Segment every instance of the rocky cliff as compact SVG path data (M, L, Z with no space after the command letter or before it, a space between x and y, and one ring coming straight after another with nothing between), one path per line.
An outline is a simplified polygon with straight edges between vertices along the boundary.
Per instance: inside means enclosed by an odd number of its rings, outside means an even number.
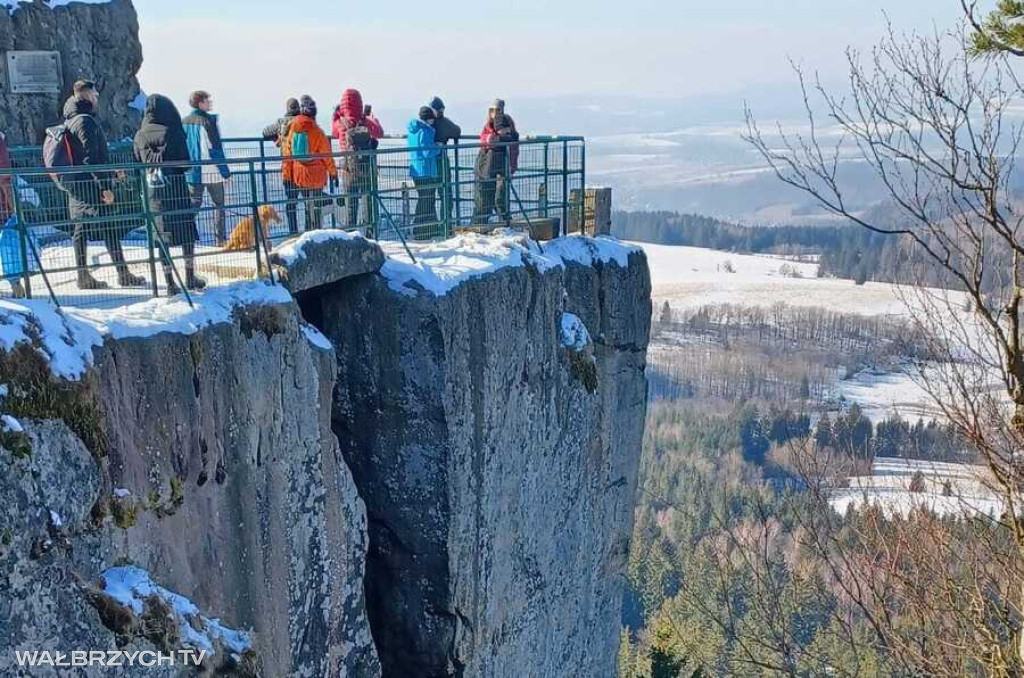
M60 318L37 304L0 321L0 381L9 387L0 408L23 422L25 433L6 426L0 434L0 616L0 676L17 675L10 649L211 647L205 670L245 676L525 677L614 676L623 568L628 546L646 399L644 368L650 317L649 277L641 251L575 237L551 244L543 254L522 239L478 239L421 255L418 265L386 260L362 241L338 240L353 256L333 256L324 239L279 261L295 295L258 285L205 294L197 311L170 312L154 300L146 316ZM313 279L301 272L312 259L342 262L348 273ZM192 675L158 668L82 675ZM87 346L80 370L61 356L68 346Z
M0 130L7 134L12 145L36 145L41 143L43 130L61 119L62 106L75 80L85 77L96 81L101 95L101 119L111 140L133 136L141 121L141 113L128 105L140 92L137 74L142 64L142 53L137 16L131 0L114 0L98 3L51 3L46 0L27 2L4 0L0 2L0 55L5 59L0 71L3 86L0 90ZM13 94L9 89L5 53L10 50L34 50L57 51L61 54L64 88L62 94Z

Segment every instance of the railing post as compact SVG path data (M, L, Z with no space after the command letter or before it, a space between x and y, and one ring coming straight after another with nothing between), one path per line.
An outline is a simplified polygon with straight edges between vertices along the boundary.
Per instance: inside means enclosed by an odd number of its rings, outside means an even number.
M454 139L454 193L455 197L454 201L456 225L462 225L461 204L461 184L459 152L459 139Z
M18 175L11 174L11 191L14 204L14 213L17 219L20 255L22 264L22 285L26 300L32 298L30 265L28 255L28 243L27 222L22 212L20 196L20 188L18 184Z
M261 181L263 193L263 202L266 203L270 202L268 189L267 178L266 156L265 151L265 140L261 139L259 143L261 163Z
M441 174L441 197L442 205L441 209L442 229L443 238L448 239L452 233L451 220L451 185L450 166L447 153L447 146L442 147L440 168Z
M150 271L152 292L154 297L159 297L159 291L155 253L154 224L155 217L152 212L147 182L145 169L138 169L138 178L146 222L147 243L149 256L149 267Z
M549 161L550 141L546 140L543 142L544 148L544 155L543 172L544 176L543 183L538 189L538 198L540 213L543 218L548 218L548 205L547 201L549 176Z
M377 153L375 149L370 156L371 161L370 182L370 196L361 195L359 199L368 200L369 204L365 205L367 214L367 218L369 223L367 229L370 233L371 239L380 239L379 228L380 230L378 205L379 199L379 177L378 179L379 165L377 159Z
M511 145L507 145L505 149L504 164L505 165L502 180L502 190L497 196L505 223L505 228L511 228L511 206L510 202L511 188L511 154L512 152ZM498 186L495 186L496 191Z
M253 224L254 240L254 250L256 261L256 279L260 277L261 259L260 252L262 247L268 276L272 284L275 282L269 258L269 254L265 248L264 232L259 212L259 199L258 188L255 176L255 162L249 161L250 175L250 191L251 199L250 204ZM307 225L311 221L307 213ZM309 204L307 201L307 210Z
M587 198L585 180L585 168L586 156L585 143L581 142L580 151L580 203L579 214L581 235L587 235L586 214L586 208ZM596 223L594 236L596 236Z
M562 143L562 217L561 219L562 223L561 227L562 235L569 235L569 224L568 220L569 214L569 198L568 175L568 141L563 138Z

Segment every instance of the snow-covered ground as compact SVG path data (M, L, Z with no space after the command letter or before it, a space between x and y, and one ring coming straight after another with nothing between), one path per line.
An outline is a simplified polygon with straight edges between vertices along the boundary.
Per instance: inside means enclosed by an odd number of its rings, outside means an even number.
M942 414L934 400L922 386L920 378L915 377L916 373L911 367L902 372L879 373L865 370L848 379L839 381L836 386L836 394L848 402L857 404L871 421L876 423L896 415L913 423L922 418L926 420L942 418Z
M781 303L796 307L818 307L837 312L870 316L884 315L905 316L909 313L905 300L914 295L894 284L870 282L858 286L851 280L817 277L818 264L765 255L747 255L702 248L633 243L646 251L651 271L654 297L658 307L667 300L672 309L682 311L709 305L730 304L757 307L769 307ZM954 293L952 299L955 305L963 306L962 294Z
M881 507L892 515L906 515L915 508L925 508L941 515L972 515L979 514L998 517L1003 510L1003 503L990 488L989 477L985 468L971 465L886 458L877 458L874 463L871 476L850 477L848 488L836 490L829 502L836 511L844 514L851 508L855 509L867 502ZM911 482L919 471L923 479L923 491L915 492L910 491Z

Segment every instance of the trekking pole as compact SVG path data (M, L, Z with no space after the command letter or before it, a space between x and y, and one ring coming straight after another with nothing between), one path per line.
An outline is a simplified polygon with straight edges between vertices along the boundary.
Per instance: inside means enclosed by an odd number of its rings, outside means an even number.
M55 305L58 311L62 313L61 307L58 301L52 286L49 280L45 270L42 264L41 259L35 245L30 238L26 238L26 241L36 263L39 268L40 272L52 301Z

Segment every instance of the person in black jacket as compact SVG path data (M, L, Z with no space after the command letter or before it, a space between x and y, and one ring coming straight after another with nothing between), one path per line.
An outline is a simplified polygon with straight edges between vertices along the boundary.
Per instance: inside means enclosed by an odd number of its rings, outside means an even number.
M262 136L265 141L273 141L280 148L281 142L287 135L289 126L292 120L300 114L300 102L295 98L289 98L286 103L286 108L285 115L277 119L278 120L264 128Z
M168 166L147 168L147 179L151 208L156 214L157 227L166 247L182 247L185 258L185 286L196 291L206 286L205 280L196 276L194 254L198 234L192 202L186 177L189 167L183 164ZM148 96L142 125L134 139L134 154L137 161L149 165L188 162L190 158L186 135L180 114L171 100L163 95L156 94ZM176 294L179 290L171 270L171 262L161 251L168 295Z
M145 279L132 274L126 264L120 240L124 233L114 224L98 220L110 215L114 208L113 177L107 172L75 172L61 174L58 186L67 193L69 217L74 223L72 239L79 288L85 290L107 289L109 285L94 278L88 269L87 248L89 237L95 235L103 239L117 271L119 285L127 287L145 286ZM63 111L73 166L108 165L108 144L102 128L95 116L100 100L93 82L81 79L74 86L73 94L66 102Z
M445 145L452 139L457 143L462 134L461 127L445 116L445 105L443 101L440 97L436 96L430 101L429 106L433 111L435 115L434 127L436 136L435 140L438 145Z
M300 101L295 98L289 98L286 103L286 114L263 130L263 140L274 141L278 148L282 146L283 141L287 138L292 121L300 114ZM291 182L282 180L286 198L286 219L290 234L295 236L298 232L297 211L298 200L301 190Z
M458 144L462 132L461 127L445 116L445 104L439 96L434 96L428 105L434 111L435 117L434 127L435 133L435 143L444 146L451 140ZM452 186L452 172L450 160L447 151L443 150L439 157L439 175L442 181L442 192L442 198L447 206L448 214L451 215L453 211L454 200L457 189Z

